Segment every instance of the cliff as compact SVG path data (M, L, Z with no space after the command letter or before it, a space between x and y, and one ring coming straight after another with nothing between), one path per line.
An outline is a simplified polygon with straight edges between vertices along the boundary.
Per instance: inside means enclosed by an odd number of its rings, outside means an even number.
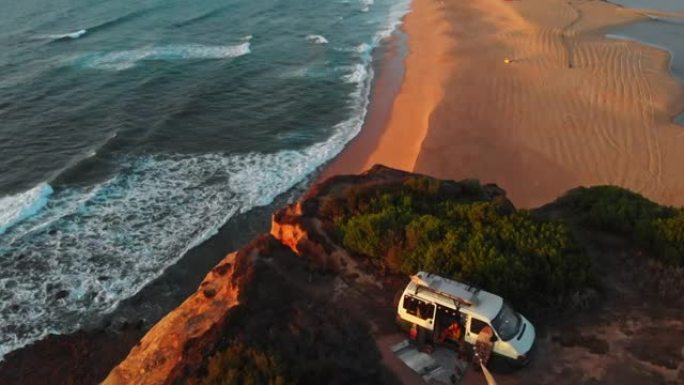
M406 274L399 273L391 257L397 250L381 251L386 258L361 257L342 245L344 221L382 201L384 192L391 194L407 189L420 196L437 197L426 208L432 210L450 200L476 210L465 214L478 227L477 221L521 216L523 225L546 222L516 211L501 189L494 185L481 185L475 181L443 181L377 166L362 175L334 177L314 186L297 202L274 213L270 233L261 235L247 246L227 256L209 273L193 295L154 326L107 377L103 384L169 385L182 383L202 385L230 383L367 384L419 383L420 378L388 357L382 336L396 336L394 297L407 281ZM585 359L585 354L602 354L602 373L614 373L609 368L636 364L624 350L672 349L672 340L664 339L650 347L636 338L646 326L654 336L684 332L681 314L654 301L646 305L658 308L659 320L648 319L651 310L639 302L641 312L625 314L647 291L631 297L606 289L602 303L594 312L602 321L582 316L587 312L574 312L569 325L557 320L539 344L547 356L562 357L555 363L541 357L541 370L528 370L511 383L526 383L546 376L545 368L558 367L553 374L576 370L574 362ZM600 262L598 269L604 280L642 282L629 273L643 269L641 252L585 229L579 226L572 228L591 258ZM613 319L633 319L630 329L636 336L614 340ZM551 218L569 215L564 205L556 204L537 211L535 217ZM678 366L670 363L667 353L665 379L677 375ZM575 292L572 306L587 306L588 297ZM579 256L573 246L569 255L572 269L588 267L576 263ZM604 337L587 336L584 324L591 330L604 330ZM535 321L560 310L544 308ZM530 232L552 233L549 227L532 228ZM653 324L664 326L662 332L650 329ZM531 254L530 242L525 241L525 254ZM490 204L494 212L481 211ZM614 262L627 257L630 263ZM649 358L643 358L639 365L649 362ZM408 238L405 247L415 241ZM549 263L545 253L541 261ZM505 231L522 231L507 227ZM588 352L576 351L587 347Z
M393 328L393 298L395 291L405 283L405 276L386 273L368 261L355 258L329 237L329 223L320 210L346 194L349 187L372 190L396 188L415 175L378 166L361 175L334 177L313 187L300 201L274 213L270 235L260 236L248 246L225 257L205 278L196 292L152 328L102 383L107 385L130 384L172 384L207 375L210 357L241 341L260 346L273 346L272 337L264 338L263 331L268 330L269 335L282 326L286 330L277 334L293 337L302 333L317 334L317 345L305 346L307 350L324 349L320 356L336 357L336 368L327 363L329 373L335 373L342 378L354 377L356 383L388 383L395 382L380 363L380 355L372 339L356 341L365 353L360 355L349 337ZM504 198L505 193L494 185L477 189L478 199ZM448 182L443 187L451 194L472 194L464 183ZM312 307L312 303L318 303L314 320L296 313ZM343 337L328 336L330 346L325 346L325 333L338 333ZM349 318L341 321L338 314L346 314ZM288 341L289 346L297 346L300 342ZM261 332L253 329L255 324L261 325ZM311 375L305 370L295 376ZM353 367L366 368L354 373ZM282 356L295 352L278 352ZM304 330L302 324L312 324Z
M114 369L102 383L112 385L137 383L142 384L170 384L203 364L205 352L213 348L220 335L222 328L231 309L239 303L240 287L249 281L249 274L253 267L254 259L259 258L259 251L253 248L246 249L226 256L203 280L197 292L153 327L134 348L125 360Z

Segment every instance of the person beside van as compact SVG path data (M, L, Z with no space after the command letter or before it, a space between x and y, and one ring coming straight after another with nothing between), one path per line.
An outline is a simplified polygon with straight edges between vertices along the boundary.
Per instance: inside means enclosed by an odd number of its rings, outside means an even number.
M480 365L486 366L491 356L493 348L494 333L491 327L485 326L480 332L477 337L475 344L474 364L476 364L476 367Z

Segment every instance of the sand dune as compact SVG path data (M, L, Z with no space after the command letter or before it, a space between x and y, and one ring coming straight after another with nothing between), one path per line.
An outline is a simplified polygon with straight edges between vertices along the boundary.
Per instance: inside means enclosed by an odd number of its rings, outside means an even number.
M684 205L684 127L671 124L671 118L684 109L684 91L669 73L669 57L666 52L632 42L607 39L604 35L608 27L637 20L643 17L639 12L596 1L529 0L510 2L499 0L447 1L417 0L405 23L411 50L406 62L406 79L396 100L387 128L365 166L382 163L444 178L475 178L500 184L518 206L533 207L549 201L576 185L616 184L638 191L661 203ZM422 143L416 158L411 158L417 143ZM446 31L439 20L446 21L449 27ZM504 64L504 58L512 58L514 63Z

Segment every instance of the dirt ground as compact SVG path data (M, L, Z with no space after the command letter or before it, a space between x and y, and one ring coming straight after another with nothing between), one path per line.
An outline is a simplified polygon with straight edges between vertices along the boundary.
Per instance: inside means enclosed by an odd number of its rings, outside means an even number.
M586 309L552 322L538 334L536 355L530 366L516 373L497 377L498 384L574 384L638 385L651 384L684 384L684 308L681 300L666 300L656 295L647 260L641 252L621 239L584 230L576 234L578 238L586 247L595 262L601 281L602 291ZM482 382L473 381L466 384L477 384Z
M593 258L600 282L600 292L587 302L584 309L564 314L553 312L536 321L537 337L533 359L529 366L511 373L493 372L498 385L537 384L571 385L598 384L613 385L684 384L684 308L681 301L666 300L656 294L646 257L638 249L618 238L581 229L576 235ZM355 264L355 271L339 278L340 293L346 293L336 299L365 313L373 327L377 345L383 356L383 362L405 384L425 383L419 375L411 370L390 351L391 346L406 338L393 323L395 311L391 305L393 294L405 284L400 278L386 278L381 288L355 284L365 272ZM461 385L478 385L487 383L481 373L470 369L462 379ZM350 283L356 290L343 290Z
M592 259L595 275L593 288L565 302L573 303L572 308L538 309L527 310L523 313L535 324L537 335L532 362L524 369L505 373L492 367L497 383L505 385L526 384L573 385L604 384L609 385L684 384L684 268L670 268L658 265L648 254L630 240L585 227L578 222L575 214L557 204L553 203L532 212L535 217L565 222L578 242ZM382 357L382 363L405 384L425 383L419 375L411 370L391 351L391 347L407 338L396 325L395 295L406 286L409 277L387 273L367 260L350 256L326 234L327 227L314 216L312 209L300 209L292 211L292 219L282 221L280 238L285 238L287 223L298 223L309 231L309 237L293 237L288 244L311 243L302 254L335 259L331 295L326 298L339 309L369 323L370 333ZM462 379L461 385L486 384L482 373L470 369ZM395 171L379 170L366 182L379 184L398 177ZM362 183L355 178L322 185L312 196L330 194L332 186L338 188L346 183ZM321 281L331 283L329 276ZM289 225L293 234L296 225ZM507 293L497 293L505 298Z

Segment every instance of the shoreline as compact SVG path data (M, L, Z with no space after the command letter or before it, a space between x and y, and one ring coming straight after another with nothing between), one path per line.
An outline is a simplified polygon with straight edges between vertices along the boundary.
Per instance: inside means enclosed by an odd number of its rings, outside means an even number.
M610 184L626 187L662 204L683 205L684 175L679 165L684 164L684 157L678 150L684 143L681 127L672 121L684 110L684 87L669 69L669 56L666 52L634 42L613 41L604 35L612 29L646 19L644 12L604 2L550 1L532 0L512 3L488 0L467 3L415 2L402 27L408 36L409 53L406 59L405 78L377 144L363 167L359 167L360 147L356 142L349 144L334 164L334 171L342 169L344 173L361 172L376 163L445 179L478 178L484 183L496 183L509 192L509 198L519 207L532 208L553 200L575 186ZM345 157L357 160L340 167ZM424 73L436 63L439 71ZM505 64L503 58L512 57L513 63Z
M335 175L360 173L377 164L409 171L413 169L420 153L422 140L428 133L430 115L436 105L443 96L441 86L448 74L448 57L445 51L448 42L446 36L449 26L448 21L440 17L439 11L444 7L442 2L412 0L411 10L404 18L399 30L390 38L389 46L402 45L406 53L396 52L388 54L379 61L379 70L374 83L367 117L360 134L352 140L338 156L323 169L320 180ZM397 61L401 61L401 79L396 79ZM443 36L435 36L434 29L439 29Z
M373 67L375 75L371 87L367 111L361 132L349 142L341 153L320 169L320 173L312 179L319 182L335 175L363 172L366 163L379 141L391 113L393 103L404 80L405 69L404 62L407 55L406 34L400 25L384 43L380 44L373 54Z

